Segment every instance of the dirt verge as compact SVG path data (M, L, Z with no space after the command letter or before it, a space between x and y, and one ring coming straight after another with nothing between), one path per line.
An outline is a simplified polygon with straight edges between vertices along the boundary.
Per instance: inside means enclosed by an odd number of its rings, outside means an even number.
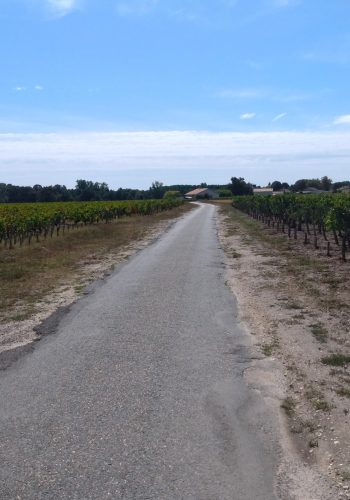
M350 498L350 435L349 431L350 391L350 298L348 281L349 265L313 254L290 241L285 235L275 234L273 230L228 206L222 206L219 210L219 237L226 254L228 284L237 297L241 320L251 334L256 348L260 351L264 359L255 363L252 369L245 374L248 382L253 385L274 405L281 408L281 429L289 429L283 435L284 447L289 456L289 492L290 498L307 499ZM284 490L284 498L289 498Z

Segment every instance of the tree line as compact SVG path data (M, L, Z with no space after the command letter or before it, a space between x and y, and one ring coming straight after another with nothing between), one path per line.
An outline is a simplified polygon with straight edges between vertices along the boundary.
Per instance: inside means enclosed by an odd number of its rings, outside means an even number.
M311 188L327 192L337 192L338 189L345 186L350 186L350 181L333 182L327 175L320 178L304 179L299 179L294 184L290 184L276 180L269 183L267 187L272 188L274 192L283 191L288 191L296 193L306 191ZM253 193L253 189L262 187L245 181L245 179L241 177L232 177L228 188L234 196L248 195Z
M102 183L79 179L73 189L69 189L64 185L58 185L44 186L37 184L33 186L19 186L10 184L0 183L0 203L19 203L24 202L28 203L41 202L91 201L111 201L134 200L162 199L167 191L178 192L182 195L196 187L193 185L184 185L164 186L162 182L156 181L152 183L148 190L143 190L127 188L120 188L116 190L110 189L107 183L103 182Z
M232 177L230 183L222 185L208 185L204 183L199 185L182 184L166 186L161 182L155 180L147 190L120 188L116 190L110 189L106 182L101 183L81 179L77 180L74 188L68 188L64 185L58 185L44 186L37 184L33 186L19 186L10 184L0 183L0 203L18 203L80 201L113 201L159 199L171 194L181 196L198 187L214 189L222 199L226 197L253 194L253 189L260 186L247 182L241 177ZM337 182L333 183L329 177L325 176L319 179L299 179L293 184L275 180L267 185L275 191L289 190L293 192L302 192L312 187L323 191L334 192L342 186L350 186L350 181Z

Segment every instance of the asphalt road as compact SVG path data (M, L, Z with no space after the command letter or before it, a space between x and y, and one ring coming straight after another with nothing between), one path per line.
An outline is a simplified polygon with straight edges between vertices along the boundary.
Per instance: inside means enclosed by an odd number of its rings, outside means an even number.
M279 451L274 432L274 420L258 393L246 386L241 373L251 362L247 338L237 321L235 298L225 285L223 258L216 233L215 206L204 205L183 218L156 242L131 259L91 293L76 303L62 319L56 333L38 342L34 352L26 355L0 375L0 423L0 499L56 499L259 500L277 499L274 488Z

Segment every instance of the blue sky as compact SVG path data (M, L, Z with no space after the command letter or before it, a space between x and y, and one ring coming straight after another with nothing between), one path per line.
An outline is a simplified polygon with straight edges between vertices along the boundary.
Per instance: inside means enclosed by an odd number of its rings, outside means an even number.
M350 0L130 0L2 0L0 10L0 182L74 185L75 179L82 177L107 182L112 186L148 187L155 178L166 183L226 183L234 174L263 185L275 179L294 181L298 178L328 175L337 181L350 177L350 105L348 92L350 71Z

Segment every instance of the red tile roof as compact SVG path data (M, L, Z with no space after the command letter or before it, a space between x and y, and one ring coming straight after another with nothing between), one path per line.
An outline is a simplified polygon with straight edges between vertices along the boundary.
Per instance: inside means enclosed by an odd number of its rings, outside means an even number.
M204 193L209 189L207 188L198 188L194 190L187 193L186 194L185 196L194 196Z

